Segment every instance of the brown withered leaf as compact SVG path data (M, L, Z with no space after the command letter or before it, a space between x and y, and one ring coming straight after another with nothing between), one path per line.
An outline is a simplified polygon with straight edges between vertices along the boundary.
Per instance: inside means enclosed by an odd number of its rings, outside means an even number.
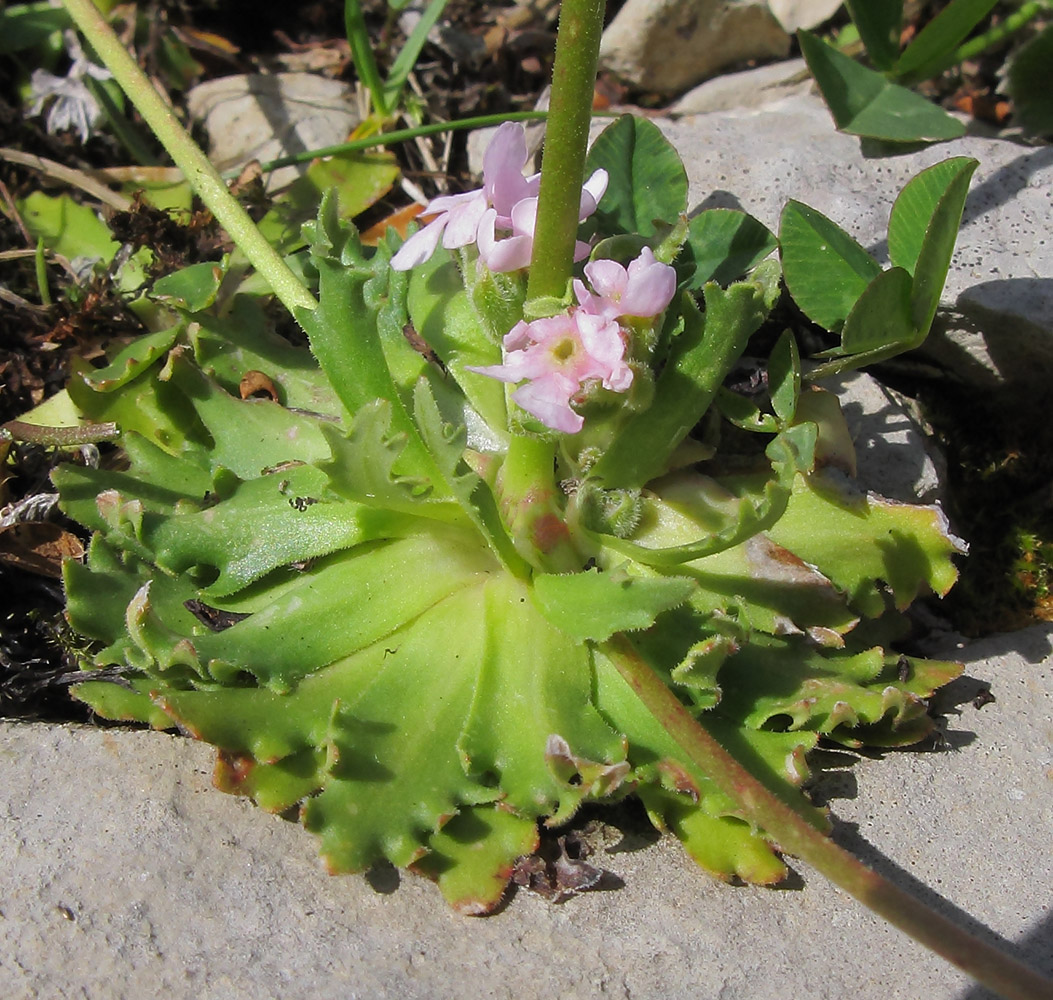
M232 612L212 607L197 599L191 599L184 602L184 606L203 624L207 626L212 632L220 632L249 617L247 613Z
M84 547L78 537L57 524L46 522L16 523L0 531L0 562L13 567L45 577L60 579L63 560L67 558L81 559L84 555Z
M520 858L513 869L512 880L516 885L537 893L550 901L558 902L578 893L599 887L604 875L604 871L590 864L585 860L591 853L591 849L574 831L556 838L555 843L543 841L538 853Z
M244 373L239 384L239 392L241 399L245 400L255 396L266 396L276 403L280 402L278 391L272 379L263 372L256 370L249 370Z

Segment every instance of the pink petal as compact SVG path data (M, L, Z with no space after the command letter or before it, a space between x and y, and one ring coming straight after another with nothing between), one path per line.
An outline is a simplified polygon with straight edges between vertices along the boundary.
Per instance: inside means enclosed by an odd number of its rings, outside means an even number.
M588 244L581 241L575 241L574 257L574 261L578 262L586 258L591 251L591 247Z
M532 237L527 235L515 236L502 240L496 240L495 235L496 213L495 209L489 209L483 216L479 224L477 236L480 257L488 268L495 273L502 273L529 266L532 250Z
M597 169L585 183L583 187L579 211L579 221L583 220L592 214L596 209L600 200L607 189L609 177L606 170Z
M573 290L580 306L587 312L591 312L590 304L595 301L595 297L587 290L583 282L579 279L575 278L572 282Z
M531 333L530 325L521 319L503 338L502 343L506 351L512 351L525 349L533 340Z
M620 296L625 292L629 279L626 269L616 261L607 259L598 259L585 266L584 272L595 292L600 296L609 298L616 295Z
M479 196L456 207L449 212L449 223L443 238L443 246L448 249L463 247L475 242L480 221L487 210L485 198Z
M674 296L676 287L676 272L671 266L656 261L650 248L644 247L640 254L628 267L628 286L622 297L620 315L644 317L655 317L666 309Z
M484 154L483 173L488 185L496 178L513 172L522 176L522 169L528 158L525 135L525 131L521 125L513 122L505 122L497 129Z
M516 390L512 395L513 400L525 410L539 419L542 423L551 428L566 433L575 433L581 430L584 419L569 406L570 398L581 388L579 384L559 373L552 373L536 379Z
M513 205L528 194L528 182L521 172L528 158L524 129L519 124L506 122L498 130L484 156L484 189L489 204L496 208L499 216L508 216Z
M523 376L513 371L507 365L479 366L469 366L465 365L464 370L483 375L507 383L522 381Z
M448 221L449 215L444 213L406 240L404 244L393 257L390 264L393 270L400 271L409 270L427 261L435 251Z
M471 191L437 197L428 203L422 214L426 216L441 212L448 212L456 210L471 201L478 199L483 193L482 188Z
M518 235L526 235L533 237L535 231L538 202L537 197L523 198L514 205L511 211L511 219L513 232Z

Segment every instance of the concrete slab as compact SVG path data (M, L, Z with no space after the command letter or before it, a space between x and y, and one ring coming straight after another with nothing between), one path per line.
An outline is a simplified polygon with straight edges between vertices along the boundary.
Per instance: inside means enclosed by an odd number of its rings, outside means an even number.
M635 1000L706 997L728 1000L825 1000L845 993L857 1000L981 1000L989 996L800 864L801 886L780 891L719 885L692 866L674 841L592 859L623 880L623 889L584 894L558 906L521 891L501 914L481 920L453 915L432 885L414 876L330 877L318 867L313 838L298 826L210 788L211 755L208 747L161 733L4 722L0 727L0 992L9 1000L76 996L96 1000L241 1000L245 998L411 1000L623 997ZM819 784L839 819L837 837L899 882L944 897L941 909L970 911L984 934L1000 934L1033 963L1053 973L1053 841L1053 626L995 637L961 651L969 676L949 689L946 747L940 752L898 752L859 763ZM987 683L997 700L977 709L970 702Z

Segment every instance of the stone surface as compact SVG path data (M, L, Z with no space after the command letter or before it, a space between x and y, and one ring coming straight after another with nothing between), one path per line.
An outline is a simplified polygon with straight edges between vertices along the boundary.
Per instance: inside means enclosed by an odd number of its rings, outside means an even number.
M763 0L628 0L602 35L600 66L643 90L666 95L678 94L729 66L753 59L783 58L789 51L790 37L781 27Z
M239 169L252 160L264 162L287 155L342 143L360 120L352 88L345 84L314 73L296 72L270 75L243 74L214 79L193 88L186 96L191 116L202 121L208 134L210 159L220 171ZM303 165L280 168L267 177L268 188L273 190L287 185L308 167Z
M812 78L803 59L782 60L754 69L718 76L694 88L668 108L669 115L697 114L731 110L740 111L747 108L756 108L773 103L785 97L809 92L813 86Z
M831 17L842 7L842 0L768 0L768 6L783 28L788 32L793 32L800 28L813 29Z
M160 733L3 722L0 737L0 992L8 1000L79 996L96 1000L240 1000L244 998L409 1000L591 998L602 996L654 1000L693 996L741 1000L826 1000L843 994L861 1000L989 1000L990 995L877 919L801 864L802 885L781 891L725 886L695 870L674 841L593 858L625 883L621 890L587 893L558 906L521 892L495 917L479 920L453 915L432 885L416 877L329 877L317 865L314 839L297 826L210 788L211 753L203 745ZM1053 972L1053 919L1050 915L1053 811L1053 627L985 640L963 651L968 677L947 690L947 743L943 752L897 752L856 763L818 786L838 817L837 838L897 881L917 889L954 916L960 907L1047 972ZM976 710L971 703L982 682L991 685L996 701Z
M862 488L892 499L910 503L930 503L946 500L942 488L946 470L945 459L931 438L929 430L913 401L889 388L865 372L853 372L825 380L822 386L837 393L856 452L857 479Z
M683 158L690 179L690 208L729 207L745 209L777 232L780 212L788 199L795 198L829 215L881 260L887 262L887 217L898 191L920 170L950 156L973 156L980 161L965 207L963 223L933 334L924 350L961 376L984 386L1008 381L1025 389L1044 390L1053 378L1053 258L1049 222L1053 214L1053 147L1025 147L999 139L971 135L897 156L866 156L857 138L837 132L819 97L799 94L766 107L657 121Z

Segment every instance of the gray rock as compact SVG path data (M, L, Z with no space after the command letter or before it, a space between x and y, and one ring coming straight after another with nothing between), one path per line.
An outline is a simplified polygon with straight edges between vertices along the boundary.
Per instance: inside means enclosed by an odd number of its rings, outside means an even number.
M783 28L790 33L800 28L811 29L832 17L842 5L842 0L768 0L768 5Z
M803 864L796 864L804 883L792 891L734 887L715 882L693 867L673 840L592 858L625 882L621 890L587 893L558 906L521 892L495 917L479 920L452 914L432 885L418 878L329 877L318 866L314 839L299 827L210 788L211 752L200 743L159 733L3 722L0 733L0 994L12 1000L83 996L97 1000L239 1000L243 998L417 1000L631 997L637 1000L719 996L728 1000L823 1000L843 994L859 1000L988 1000L990 993L968 990L968 980L870 914ZM949 723L943 752L899 752L859 762L818 784L838 819L836 837L898 883L914 888L955 918L971 912L984 936L1003 935L1031 962L1053 972L1049 909L1053 798L1050 794L1053 688L1052 627L987 640L961 651L970 679L954 682L944 697ZM977 710L970 702L985 683L998 700Z
M718 76L692 89L669 108L669 115L683 115L761 107L775 102L785 97L809 92L813 86L813 80L803 59L782 60L754 69Z
M745 209L776 231L782 206L792 197L816 208L842 226L881 260L887 261L887 220L894 198L910 178L925 167L952 156L972 156L980 161L966 205L963 222L934 331L924 349L928 354L979 386L1008 382L1026 389L1045 389L1053 376L1053 252L1049 245L1049 221L1053 207L1053 147L1026 147L998 139L972 135L898 156L864 156L858 138L836 132L828 112L817 96L797 95L762 108L689 116L657 122L684 159L690 181L690 208L729 207Z
M642 89L664 95L676 95L727 67L752 59L783 58L789 51L790 37L780 26L763 0L628 0L604 32L600 53L600 66Z
M360 120L353 91L348 85L314 73L295 72L270 75L242 74L210 80L191 89L186 96L191 117L203 121L209 140L210 158L220 171L235 170L254 160L264 162L288 155L337 144L344 141ZM288 184L307 169L307 164L280 168L267 177L267 187L274 191Z
M857 479L862 488L901 502L926 504L944 500L943 485L947 463L931 437L931 432L914 401L882 384L864 372L853 372L825 380L822 386L837 393L856 452Z

